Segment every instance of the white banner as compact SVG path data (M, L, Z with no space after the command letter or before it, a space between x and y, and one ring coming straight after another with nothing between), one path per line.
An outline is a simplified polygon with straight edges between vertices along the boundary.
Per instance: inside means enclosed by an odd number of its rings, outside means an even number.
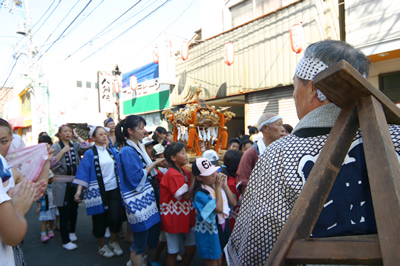
M104 113L113 113L114 111L115 104L115 100L113 96L113 88L114 78L110 73L98 71L99 97L99 112Z

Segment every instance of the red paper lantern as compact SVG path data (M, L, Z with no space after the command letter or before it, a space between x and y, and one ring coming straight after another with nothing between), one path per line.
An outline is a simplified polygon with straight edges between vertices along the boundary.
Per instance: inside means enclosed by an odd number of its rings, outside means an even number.
M233 64L234 62L234 52L233 43L230 41L226 43L224 47L224 62L229 66Z
M137 79L134 75L130 77L130 87L132 91L133 89L133 91L137 89Z
M120 90L120 84L118 80L114 80L113 84L114 90L115 93L118 94Z
M153 59L154 63L158 64L159 62L159 51L158 47L155 47L153 51Z
M181 50L180 52L182 60L186 60L188 59L189 51L189 47L186 41L183 41L181 45Z
M301 24L294 24L290 29L290 39L291 47L292 51L296 53L300 53L303 49L304 41L304 30Z

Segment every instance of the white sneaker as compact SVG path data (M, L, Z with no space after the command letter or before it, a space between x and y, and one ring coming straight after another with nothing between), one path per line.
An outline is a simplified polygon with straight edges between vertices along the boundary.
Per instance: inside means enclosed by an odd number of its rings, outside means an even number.
M132 266L131 260L129 260L126 265L127 266Z
M104 237L109 238L110 236L110 232L109 227L107 227L105 233Z
M117 256L121 256L123 254L123 250L120 247L118 243L119 242L112 242L114 243L109 243L108 248Z
M75 244L71 242L66 243L68 244L63 244L63 248L67 250L73 250L78 248L79 247Z
M99 248L98 254L104 257L109 258L113 257L114 255L114 253L106 246L108 245L105 245L101 248Z
M71 242L77 241L77 237L75 233L69 233L69 237Z
M183 259L180 254L177 254L176 261L177 262L181 262Z

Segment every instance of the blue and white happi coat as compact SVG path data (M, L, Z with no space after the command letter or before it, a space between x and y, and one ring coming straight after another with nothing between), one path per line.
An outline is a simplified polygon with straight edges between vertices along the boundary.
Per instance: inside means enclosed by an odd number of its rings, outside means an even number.
M134 232L141 232L147 230L161 221L159 211L157 207L154 189L151 185L147 177L147 172L137 152L131 146L124 146L120 151L121 168L120 183L120 187L130 228Z
M103 203L101 197L99 185L97 179L95 167L94 154L92 149L90 149L85 152L84 156L81 161L76 174L73 183L80 185L88 189L84 193L84 200L86 208L87 215L94 215L104 213L104 208ZM117 163L117 175L121 175L119 173L120 166L118 153L112 149L107 149L114 157Z

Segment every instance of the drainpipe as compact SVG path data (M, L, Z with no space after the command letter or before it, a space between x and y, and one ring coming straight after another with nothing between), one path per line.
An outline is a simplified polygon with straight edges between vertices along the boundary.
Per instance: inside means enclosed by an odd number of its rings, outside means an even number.
M339 16L339 22L340 40L342 41L346 41L346 37L345 20L345 1L343 0L338 0Z

